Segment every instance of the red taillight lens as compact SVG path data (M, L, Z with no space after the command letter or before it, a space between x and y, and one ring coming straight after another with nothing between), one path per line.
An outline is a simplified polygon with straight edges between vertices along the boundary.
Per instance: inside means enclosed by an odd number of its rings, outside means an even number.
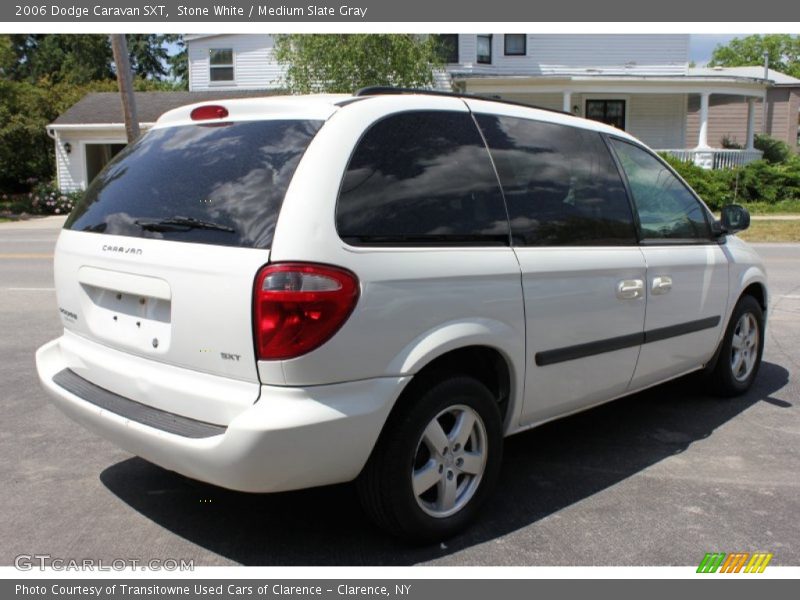
M284 263L264 266L256 277L254 293L254 335L257 354L260 360L290 359L314 350L332 337L348 318L356 304L359 293L358 281L355 275L343 269L323 265L299 263Z
M217 105L204 105L196 108L191 111L190 116L192 120L202 120L219 119L227 117L229 113L227 109L223 106Z

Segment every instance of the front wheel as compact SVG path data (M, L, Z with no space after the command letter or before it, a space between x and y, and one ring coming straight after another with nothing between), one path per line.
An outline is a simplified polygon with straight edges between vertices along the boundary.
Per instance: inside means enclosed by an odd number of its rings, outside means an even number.
M742 394L750 388L757 375L762 358L764 342L764 323L763 310L756 299L749 295L741 297L735 307L721 344L720 353L710 379L713 392L723 396L734 396Z
M359 493L365 510L379 526L401 537L418 542L436 541L453 535L466 526L476 515L479 507L495 486L500 466L502 451L502 429L500 413L496 400L482 383L470 377L454 376L437 382L405 399L387 423L375 449L358 481Z

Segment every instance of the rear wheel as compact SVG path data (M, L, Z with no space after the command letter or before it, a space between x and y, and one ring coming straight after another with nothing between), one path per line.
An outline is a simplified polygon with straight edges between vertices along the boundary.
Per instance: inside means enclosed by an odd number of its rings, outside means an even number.
M451 536L466 526L476 515L479 507L495 486L500 466L502 450L502 430L500 413L496 400L484 385L471 377L455 376L434 383L406 398L387 423L370 460L358 480L359 493L365 509L377 524L392 533L413 541L434 541Z
M719 356L710 377L712 391L723 396L735 396L743 393L750 388L758 372L763 352L764 338L764 324L763 311L757 300L750 295L741 297L735 307L721 345Z

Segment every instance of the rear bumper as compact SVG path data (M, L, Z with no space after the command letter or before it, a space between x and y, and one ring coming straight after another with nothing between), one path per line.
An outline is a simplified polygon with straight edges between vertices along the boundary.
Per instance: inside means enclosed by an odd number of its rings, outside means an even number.
M83 389L100 389L95 386L68 385L69 390L53 380L66 384L63 375L70 365L61 350L59 338L41 347L36 354L37 369L42 384L57 406L71 418L124 449L149 461L192 478L235 490L254 492L274 492L344 482L355 478L366 462L390 410L409 378L405 377L390 377L306 388L262 386L259 401L245 409L224 426L209 430L205 437L186 437L158 427L159 420L141 418L142 410L147 413L147 405L135 413L113 408L121 405L98 402ZM127 399L117 397L123 404Z

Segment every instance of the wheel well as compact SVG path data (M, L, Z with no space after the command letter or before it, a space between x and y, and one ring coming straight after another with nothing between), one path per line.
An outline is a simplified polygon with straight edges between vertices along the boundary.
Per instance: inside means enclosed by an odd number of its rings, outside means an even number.
M753 297L759 304L764 312L765 314L767 310L766 293L762 284L758 283L753 283L743 290L741 296L749 295Z
M507 361L499 351L487 346L469 346L450 351L434 359L415 374L411 382L403 393L401 399L412 396L418 391L445 377L456 375L466 375L475 378L485 385L496 399L501 410L501 417L504 423L508 408L511 386L511 378L510 371Z

